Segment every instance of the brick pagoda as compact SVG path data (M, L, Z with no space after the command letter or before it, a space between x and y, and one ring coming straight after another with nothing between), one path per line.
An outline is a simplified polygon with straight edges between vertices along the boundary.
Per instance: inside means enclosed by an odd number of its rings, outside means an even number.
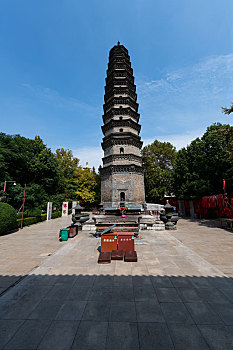
M120 202L124 202L128 206L140 205L145 201L144 180L144 175L140 151L143 144L139 135L141 127L139 123L139 118L136 88L128 50L118 42L118 45L114 46L110 51L105 90L103 110L104 110L102 131L104 135L102 145L104 151L103 164L101 171L101 203L104 207L111 206L117 206Z

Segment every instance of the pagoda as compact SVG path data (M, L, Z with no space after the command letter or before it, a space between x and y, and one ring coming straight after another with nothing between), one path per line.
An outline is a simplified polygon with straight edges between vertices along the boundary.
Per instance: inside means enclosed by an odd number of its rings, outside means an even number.
M103 162L103 166L101 170L101 204L105 207L112 207L124 204L124 206L140 206L145 202L144 179L144 173L142 165L142 160L140 151L143 144L139 135L141 127L139 123L139 118L136 88L128 50L119 43L110 50L106 81L103 110L104 110L102 131L104 135L102 145L104 153Z

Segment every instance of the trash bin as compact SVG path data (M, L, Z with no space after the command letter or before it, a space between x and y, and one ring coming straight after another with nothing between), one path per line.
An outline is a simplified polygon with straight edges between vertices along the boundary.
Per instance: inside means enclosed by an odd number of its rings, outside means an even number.
M112 250L117 250L117 238L116 234L112 233L107 233L109 234L105 234L101 235L101 252L112 252Z
M117 233L118 237L118 250L123 250L123 252L130 251L134 251L134 241L135 237L133 233L134 232L119 232Z
M62 228L64 229L60 229L59 234L59 239L62 241L66 241L68 240L68 236L69 228Z
M72 238L76 236L77 235L76 228L75 226L71 226L70 228L69 226L68 238Z

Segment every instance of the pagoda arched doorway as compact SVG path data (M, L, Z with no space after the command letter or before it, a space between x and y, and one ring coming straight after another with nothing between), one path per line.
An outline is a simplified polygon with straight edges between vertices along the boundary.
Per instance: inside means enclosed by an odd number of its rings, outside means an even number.
M125 202L125 192L120 192L120 202Z

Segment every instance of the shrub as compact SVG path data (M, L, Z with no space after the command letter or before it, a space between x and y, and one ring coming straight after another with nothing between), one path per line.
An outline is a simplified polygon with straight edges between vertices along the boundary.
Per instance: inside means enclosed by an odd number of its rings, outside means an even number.
M36 217L27 217L29 218L24 218L23 221L23 226L28 226L32 224L34 224L40 221L40 218ZM23 219L19 219L18 218L17 223L18 228L22 227L21 226L21 220Z
M62 212L60 211L55 211L57 212L53 212L51 218L54 219L62 216Z
M41 221L45 221L47 218L47 214L41 214Z
M17 217L16 210L10 205L9 204L0 202L0 234L5 233L10 230L16 228L16 221Z
M29 209L25 211L25 215L26 213L25 217L32 217L41 216L41 209L37 208L32 208L34 209Z

